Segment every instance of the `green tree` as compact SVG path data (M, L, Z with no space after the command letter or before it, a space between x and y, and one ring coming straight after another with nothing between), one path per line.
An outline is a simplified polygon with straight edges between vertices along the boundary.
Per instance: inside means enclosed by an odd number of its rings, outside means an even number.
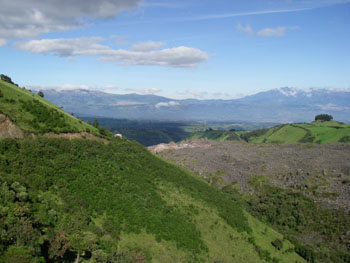
M329 121L333 120L333 116L332 116L328 114L320 114L315 116L315 121L319 120L322 121Z
M41 91L40 91L36 94L39 95L40 97L44 97L44 93Z
M93 127L98 128L99 127L99 123L97 119L95 117L93 120Z

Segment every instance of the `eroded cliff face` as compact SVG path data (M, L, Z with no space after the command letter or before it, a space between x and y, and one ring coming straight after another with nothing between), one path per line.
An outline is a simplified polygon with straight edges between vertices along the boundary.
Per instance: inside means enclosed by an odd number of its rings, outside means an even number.
M22 130L13 123L12 122L6 115L0 113L0 139L9 138L24 138L24 134Z

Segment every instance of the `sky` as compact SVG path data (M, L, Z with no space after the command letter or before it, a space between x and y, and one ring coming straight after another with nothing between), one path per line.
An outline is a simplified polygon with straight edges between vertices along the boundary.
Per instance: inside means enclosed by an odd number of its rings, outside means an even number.
M119 94L131 93L152 94L177 99L191 98L204 99L230 99L281 87L350 89L350 0L150 0L0 0L0 73L8 75L21 86L38 89L70 89L83 88Z

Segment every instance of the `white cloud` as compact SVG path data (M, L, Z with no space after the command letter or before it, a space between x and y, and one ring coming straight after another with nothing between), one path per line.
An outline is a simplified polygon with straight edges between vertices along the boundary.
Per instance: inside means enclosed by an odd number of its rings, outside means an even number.
M0 47L3 46L7 45L7 41L4 39L0 39Z
M137 65L152 65L183 68L195 67L200 63L205 62L209 59L209 55L207 53L195 48L181 46L179 47L165 49L146 52L131 51L122 49L116 50L111 54L102 58L103 61L118 62L128 66Z
M243 26L243 25L239 23L236 27L237 30L241 32L244 32L251 35L251 34L255 33L254 32L250 25Z
M162 42L158 42L148 41L149 42L138 43L133 45L131 49L134 51L145 52L151 51L158 50L163 46L166 45Z
M200 63L205 62L209 59L209 55L207 53L195 48L187 47L183 46L171 48L146 51L148 45L148 50L151 49L151 46L160 48L160 43L156 42L138 43L136 47L140 51L120 49L113 49L100 43L104 39L97 37L92 37L90 38L60 39L49 39L33 40L21 42L17 42L16 45L19 49L27 51L31 53L44 54L52 54L63 57L82 56L98 56L103 61L117 62L117 63L125 65L154 65L172 67L181 67L183 68L194 67Z
M330 104L322 105L319 104L315 106L318 106L321 110L328 111L326 110L339 111L350 110L350 107L344 107L329 103Z
M156 104L155 107L158 109L162 107L173 107L178 106L181 104L179 103L174 101L170 101L168 102L161 102Z
M294 26L296 27L286 27L280 26L276 28L265 28L261 30L257 33L258 36L265 37L279 37L284 36L287 31L290 30L295 30L299 28L300 27Z
M93 19L101 19L110 18L115 16L122 12L136 7L140 4L141 0L101 0L97 1L93 0L52 0L48 1L36 0L0 0L0 38L8 39L13 38L29 38L36 37L44 33L56 31L65 31L80 26Z
M104 45L98 44L104 39L97 37L92 37L90 38L60 39L50 39L32 40L24 42L17 42L16 45L19 49L27 51L31 53L44 54L48 53L52 53L55 55L63 57L79 56L80 55L89 56L106 55L114 51L112 49Z
M152 95L160 92L163 90L156 88L126 88L128 89L123 89L126 91L139 93L148 95Z

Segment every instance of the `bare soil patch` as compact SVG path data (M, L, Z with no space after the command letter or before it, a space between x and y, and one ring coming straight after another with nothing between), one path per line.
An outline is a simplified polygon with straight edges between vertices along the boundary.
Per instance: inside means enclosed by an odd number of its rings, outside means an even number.
M159 155L190 170L214 185L221 187L231 183L236 184L241 193L249 194L253 189L249 183L253 176L261 176L273 185L285 188L289 188L301 191L316 200L321 201L324 206L344 208L350 212L350 143L338 143L321 145L315 144L295 144L287 145L265 144L254 144L226 141L222 142L205 140L193 140L185 143L193 145L190 147L175 147L158 152Z

